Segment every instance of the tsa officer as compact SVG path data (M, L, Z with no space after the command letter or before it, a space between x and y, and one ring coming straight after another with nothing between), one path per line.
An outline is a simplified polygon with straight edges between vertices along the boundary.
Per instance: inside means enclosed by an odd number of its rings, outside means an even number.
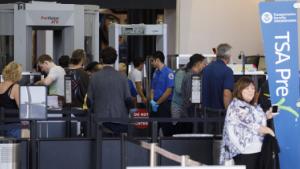
M160 51L156 51L152 57L152 61L151 62L152 66L156 69L153 75L153 77L151 85L151 106L152 108L151 117L171 117L171 102L174 84L174 74L172 70L164 64L165 57L163 53ZM173 128L172 127L172 123L160 123L158 128L162 128L163 134L166 136L171 136Z

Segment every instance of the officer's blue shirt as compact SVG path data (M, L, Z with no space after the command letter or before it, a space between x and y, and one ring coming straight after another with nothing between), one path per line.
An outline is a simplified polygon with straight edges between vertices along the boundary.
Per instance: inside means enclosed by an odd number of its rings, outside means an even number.
M211 108L220 109L224 109L224 105L223 96L224 89L228 89L232 91L234 86L234 80L233 73L232 69L227 66L226 65L222 60L218 59L217 60L211 63L203 70L202 89L202 102L203 106Z
M167 89L168 88L173 88L174 86L174 74L172 70L166 66L165 66L161 69L163 70L156 69L153 75L152 83L151 84L151 88L154 92L154 100L157 101L163 94ZM168 98L168 100L171 100L172 98L172 93Z

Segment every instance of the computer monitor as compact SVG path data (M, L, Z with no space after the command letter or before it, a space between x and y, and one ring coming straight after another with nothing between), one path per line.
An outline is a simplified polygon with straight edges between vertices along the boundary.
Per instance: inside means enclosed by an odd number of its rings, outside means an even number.
M19 84L23 86L30 85L31 85L40 80L41 80L43 75L41 73L37 72L22 72L22 77L20 81L19 80ZM1 73L0 78L0 82L1 82L5 81L3 80L3 76Z
M27 119L25 120L32 119L46 119L47 115L47 90L46 86L20 86L20 119Z
M28 85L32 85L36 82L40 80L41 80L42 76L42 74L38 72L22 72L22 78L19 82L20 85L24 86Z
M260 57L263 57L259 55L252 55L250 56L246 56L245 64L250 64L255 65L256 68L258 68Z

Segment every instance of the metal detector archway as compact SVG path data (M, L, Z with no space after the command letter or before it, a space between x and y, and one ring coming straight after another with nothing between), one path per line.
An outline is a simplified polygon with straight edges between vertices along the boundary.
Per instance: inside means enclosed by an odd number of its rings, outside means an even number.
M99 57L99 6L84 5L64 4L53 2L42 2L34 1L30 3L4 4L0 5L0 24L1 22L0 36L13 36L13 43L11 43L13 50L13 56L15 61L23 65L24 70L29 71L32 69L33 43L33 30L49 30L54 32L50 40L47 40L47 36L41 37L37 36L37 47L39 51L38 54L47 53L47 50L43 50L42 44L40 42L44 37L44 43L50 43L53 50L52 54L55 61L60 55L71 55L74 49L90 49L89 54L92 55L92 60L98 61Z
M117 51L118 55L119 53L119 36L125 35L128 36L156 36L156 50L159 50L163 52L166 57L165 60L165 64L167 64L168 63L167 58L167 25L165 24L136 24L125 25L121 24L111 24L109 28L109 46L114 47ZM119 55L115 63L115 68L118 69L119 57Z

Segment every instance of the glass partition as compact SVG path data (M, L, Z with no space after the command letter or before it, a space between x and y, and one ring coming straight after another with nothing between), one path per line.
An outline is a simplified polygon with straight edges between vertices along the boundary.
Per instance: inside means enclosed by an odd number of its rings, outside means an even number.
M14 37L12 36L0 36L0 73L2 73L2 71L5 65L14 60L14 47L13 49L14 43Z

